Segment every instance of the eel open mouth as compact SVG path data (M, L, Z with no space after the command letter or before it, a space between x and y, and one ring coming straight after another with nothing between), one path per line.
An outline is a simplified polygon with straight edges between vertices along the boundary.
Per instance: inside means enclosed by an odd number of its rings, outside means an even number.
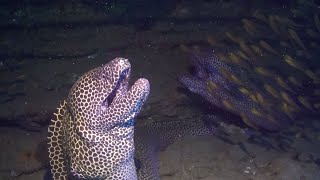
M129 78L129 74L130 68L127 68L125 69L121 72L118 80L115 87L109 95L107 96L102 105L106 107L109 107L113 101L116 95L119 91L121 89L126 88L124 87L128 84Z

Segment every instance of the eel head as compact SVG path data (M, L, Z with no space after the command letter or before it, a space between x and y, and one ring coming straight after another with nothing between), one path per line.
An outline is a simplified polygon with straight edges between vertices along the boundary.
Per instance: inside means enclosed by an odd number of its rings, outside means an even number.
M70 92L67 100L69 107L68 107L73 117L77 120L94 130L108 131L116 127L121 127L129 124L140 110L146 99L149 93L149 89L150 89L148 80L141 78L136 81L130 88L128 87L130 75L131 66L128 60L123 58L116 58L108 63L92 70L86 73L77 80L73 86Z

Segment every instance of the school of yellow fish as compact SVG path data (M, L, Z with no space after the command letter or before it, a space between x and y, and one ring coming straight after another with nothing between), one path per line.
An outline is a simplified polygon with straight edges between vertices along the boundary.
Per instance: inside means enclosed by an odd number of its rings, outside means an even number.
M209 80L208 85L208 91L219 99L224 108L238 114L244 123L253 128L260 129L259 124L254 123L257 120L250 120L250 117L265 117L262 119L275 123L279 122L272 110L281 111L294 123L302 115L318 113L320 110L320 62L318 59L320 47L320 22L318 13L309 19L313 23L301 24L296 23L293 18L276 15L266 15L256 11L251 18L242 19L242 28L231 32L225 32L225 37L218 39L213 36L208 37L208 43L214 48L219 60L236 67L246 72L245 76L249 76L255 80L254 82L247 81L248 78L242 79L243 76L238 76L227 71L221 67L220 72L228 81L238 87L238 91L244 95L251 101L259 105L260 109L254 108L250 109L251 115L235 109L235 105L220 97L215 92L220 88L218 84ZM224 43L228 50L222 53L216 50L220 48ZM256 82L260 82L259 88Z

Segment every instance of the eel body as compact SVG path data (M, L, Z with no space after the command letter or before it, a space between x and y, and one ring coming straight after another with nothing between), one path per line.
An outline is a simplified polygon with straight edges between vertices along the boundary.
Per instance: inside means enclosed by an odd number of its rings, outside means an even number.
M50 163L52 175L55 180L74 179L98 179L137 180L137 174L134 159L134 118L139 112L149 93L149 83L145 78L138 79L129 89L128 84L131 67L128 60L123 58L115 58L113 61L89 71L79 78L72 87L66 100L58 107L57 111L48 128L49 150Z

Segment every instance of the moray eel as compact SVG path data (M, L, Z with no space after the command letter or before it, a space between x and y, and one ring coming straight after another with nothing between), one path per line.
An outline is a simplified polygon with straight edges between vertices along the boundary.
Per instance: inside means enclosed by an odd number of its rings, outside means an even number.
M215 127L203 118L196 118L194 119L183 119L167 120L163 120L156 122L151 123L147 122L141 126L137 126L135 132L135 143L136 151L135 158L138 163L138 172L137 170L139 180L160 180L160 162L158 157L160 152L165 150L166 148L177 140L186 137L213 135L215 134ZM219 119L213 115L211 119L212 121L216 121Z
M52 175L55 180L78 179L100 179L133 180L137 180L137 174L134 159L134 118L139 112L147 97L150 89L148 80L142 78L137 80L132 87L128 88L131 67L129 61L123 58L115 58L111 62L89 71L79 78L72 87L66 100L58 107L57 111L48 128L49 150L49 155Z

